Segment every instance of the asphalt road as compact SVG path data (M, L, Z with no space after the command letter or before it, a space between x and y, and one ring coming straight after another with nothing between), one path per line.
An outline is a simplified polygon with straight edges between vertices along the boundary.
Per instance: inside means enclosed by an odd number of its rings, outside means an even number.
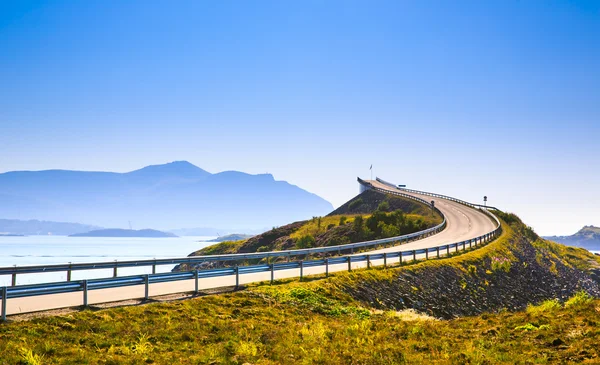
M435 205L446 216L447 224L446 229L435 235L399 246L376 250L370 252L375 253L428 248L471 239L485 234L495 229L497 225L487 215L477 210L458 203L443 199L404 192L424 199L428 201L435 200ZM58 294L24 298L15 298L7 300L7 315L78 306L83 304L83 292ZM94 304L112 302L130 299L143 298L145 293L144 285L127 287L89 291L88 296L88 304ZM195 286L194 280L151 284L149 290L151 296L155 296L193 291ZM199 279L199 290L235 285L235 275L225 277ZM240 284L264 281L270 280L270 272L240 275ZM300 273L298 269L275 271L275 279L298 277ZM304 269L304 275L324 274L325 267L309 267ZM329 266L329 272L343 271L348 269L347 263ZM375 181L369 181L373 186L387 190L395 189ZM366 263L352 263L353 269L366 267ZM371 265L383 265L382 260L374 260ZM420 254L417 259L425 258ZM391 259L387 263L395 263Z

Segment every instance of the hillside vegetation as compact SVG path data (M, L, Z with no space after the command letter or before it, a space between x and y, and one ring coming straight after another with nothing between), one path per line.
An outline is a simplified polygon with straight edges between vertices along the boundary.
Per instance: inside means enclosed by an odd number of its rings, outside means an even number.
M339 245L368 240L392 237L417 232L434 226L441 223L442 219L437 213L432 216L431 209L422 204L403 198L372 191L368 191L361 194L335 211L327 216L321 217L314 217L310 220L297 222L280 227L275 227L271 230L246 240L232 241L227 241L204 248L191 254L190 256L220 254L259 252Z
M514 215L498 213L503 220L504 233L499 239L483 247L459 256L399 267L367 269L335 274L326 279L321 276L309 278L309 282L284 281L272 286L256 284L238 292L201 297L191 300L95 311L89 310L67 316L40 318L26 322L9 323L0 326L0 352L5 363L85 363L118 364L124 363L191 364L410 364L426 363L447 364L501 364L598 363L600 352L600 307L598 283L589 275L599 268L598 258L584 250L560 245L540 239Z

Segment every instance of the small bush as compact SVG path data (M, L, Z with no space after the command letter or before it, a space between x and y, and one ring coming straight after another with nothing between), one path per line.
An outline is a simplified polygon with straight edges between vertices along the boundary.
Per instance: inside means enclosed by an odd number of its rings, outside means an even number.
M19 351L21 358L21 363L28 365L41 365L43 362L44 355L38 355L33 353L33 351L25 348L20 348Z
M356 199L349 204L348 207L350 210L354 210L363 204L363 202L362 198L357 198L359 199Z
M508 273L509 272L512 265L510 259L509 259L505 257L494 257L491 259L491 263L492 271L496 272L500 270Z
M346 222L347 221L347 217L345 216L341 216L339 221L339 225L344 225Z
M553 299L544 301L538 305L528 305L527 309L527 313L538 315L542 313L552 313L560 309L561 309L561 303L556 299Z
M390 210L390 206L388 202L386 201L382 201L378 206L377 210L385 212L388 212Z
M593 298L586 292L584 290L580 290L582 291L579 291L566 302L565 305L566 308L573 307L580 307L588 304L592 302Z
M314 247L315 243L315 238L311 235L305 235L298 239L296 243L296 247L300 249Z

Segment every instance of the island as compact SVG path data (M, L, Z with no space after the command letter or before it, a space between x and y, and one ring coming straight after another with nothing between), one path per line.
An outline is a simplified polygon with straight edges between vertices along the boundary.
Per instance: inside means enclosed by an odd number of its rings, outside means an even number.
M152 238L158 238L179 237L174 234L151 229L134 230L126 229L103 229L99 230L95 230L84 233L80 233L71 235L68 237L129 237Z
M20 234L4 233L0 233L0 237L24 237L24 235Z
M203 242L216 242L235 241L244 240L253 237L252 235L242 234L229 234L227 235L223 235L211 240L205 241Z
M560 243L572 246L579 247L592 251L600 251L600 227L596 227L592 225L588 226L585 226L579 231L573 235L569 236L555 236L543 237L546 239L554 241Z

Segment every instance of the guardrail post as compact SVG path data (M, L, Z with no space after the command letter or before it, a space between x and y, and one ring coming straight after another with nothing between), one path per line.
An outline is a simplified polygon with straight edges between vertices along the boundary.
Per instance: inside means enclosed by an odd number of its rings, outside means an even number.
M300 266L300 281L304 280L303 279L303 262L302 260L299 262Z
M236 265L235 268L235 281L236 279L235 288L238 289L239 287L239 266ZM288 257L289 259L289 256Z
M463 241L462 243L463 247L463 251L467 250L466 249L466 241Z
M455 250L456 253L458 253L459 249L459 243L456 243Z
M370 269L371 267L370 255L367 255L367 268Z
M382 254L385 256L383 256L384 258L384 267L388 268L387 267L387 253Z
M416 250L413 250L412 254L413 252L413 261L416 261Z
M270 272L271 276L270 283L272 285L274 281L274 264L270 264Z
M288 252L287 257L287 262L289 263L291 260L291 256Z
M329 258L327 258L325 259L326 277L329 277Z
M399 255L399 266L402 266L403 262L403 252L400 252Z
M149 298L149 276L147 273L144 278L145 286L145 300L148 300Z
M194 293L197 294L198 294L199 290L199 271L197 268L194 272L195 284L195 288Z
M437 255L438 260L440 257L440 251L439 247L436 247Z
M426 248L425 250L426 260L430 259L429 258L429 252L428 250L430 249Z
M11 282L12 286L16 286L16 276L17 276L16 272L12 274L12 278Z
M449 258L450 254L450 245L447 245L446 249L447 251L447 255Z
M351 254L355 253L354 252L354 247L351 247Z
M352 271L351 264L351 256L349 256L347 257L348 271Z
M2 290L2 302L1 306L2 314L2 321L6 321L7 313L7 287L3 287Z
M67 280L69 283L72 279L72 265L70 261L69 263L69 267L67 271Z
M115 266L113 270L113 277L117 277L118 272L117 271L117 260L115 260Z
M156 261L152 266L152 274L156 274Z
M83 286L83 306L86 307L88 306L88 281L84 279L82 284Z
M474 240L470 239L469 242L469 247L471 250L472 246L472 241Z

